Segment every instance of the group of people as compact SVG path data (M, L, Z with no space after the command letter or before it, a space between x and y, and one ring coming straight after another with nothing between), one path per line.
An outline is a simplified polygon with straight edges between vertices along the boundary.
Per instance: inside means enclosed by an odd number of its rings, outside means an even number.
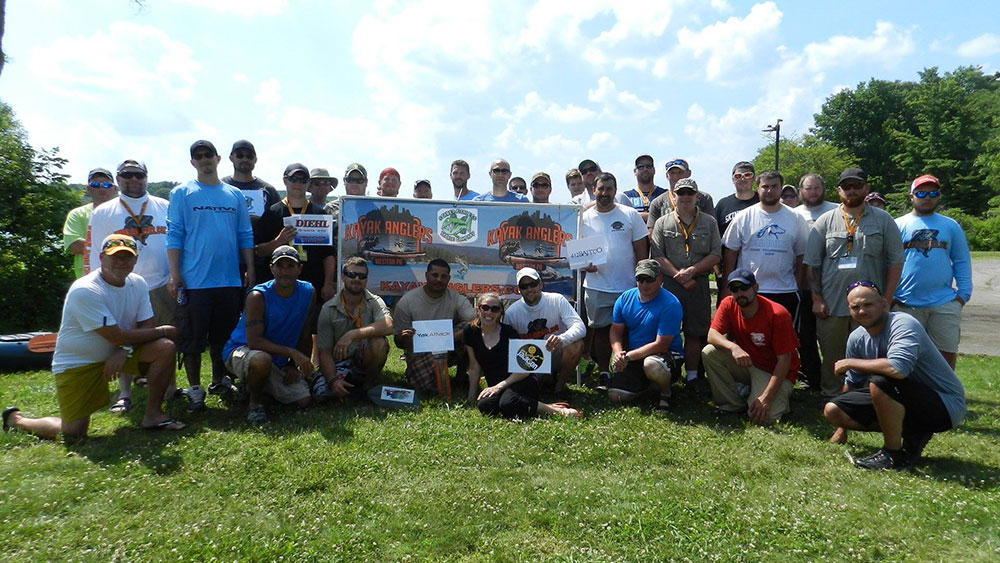
M242 139L231 147L232 176L219 178L220 155L210 141L196 141L189 150L197 179L172 189L169 202L146 193L147 167L138 160L122 161L115 175L98 167L87 176L91 203L69 212L63 236L79 277L67 294L53 365L62 418L30 419L11 406L3 415L4 429L18 427L42 436L85 436L90 415L110 402L108 381L117 378L120 390L111 410L131 410L131 384L139 376L150 387L143 427L176 430L185 425L162 414L161 401L186 395L190 412L203 411L207 394L231 396L235 377L247 394L249 422L267 422L266 398L300 406L363 393L378 382L388 356L390 335L404 354L407 381L420 393L450 393L452 383L486 414L525 418L540 413L578 417L568 385L583 358L596 365L598 385L615 404L651 400L655 411L669 411L673 385L679 381L698 394L710 392L718 416L744 416L757 424L779 420L789 412L789 399L798 377L823 396L823 414L837 428L830 440L845 443L849 430L882 431L885 447L856 465L872 469L909 467L934 433L958 426L965 414L964 391L954 372L962 306L971 297L971 268L965 235L956 222L936 212L943 188L933 175L919 176L909 188L913 211L895 220L872 202L866 172L850 167L836 181L840 203L828 202L823 177L808 173L791 187L777 170L758 172L745 160L732 168L733 193L717 202L699 188L685 159L665 163L666 188L655 185L656 167L650 154L635 158L635 188L619 191L616 177L588 158L564 176L573 204L581 206L579 237L603 237L609 250L607 262L582 268L581 314L564 295L544 291L540 272L526 267L515 274L520 297L506 308L498 294L464 296L449 287L451 265L438 258L427 263L425 282L401 297L391 311L382 298L367 289L368 264L362 257L337 257L333 246L291 246L297 232L284 219L297 214L338 214L337 179L326 170L293 163L284 170L285 197L253 173L257 158L253 144ZM458 159L450 167L455 200L529 203L548 203L553 188L548 173L537 172L529 183L512 175L509 162L500 158L489 165L490 191L469 190L470 165ZM543 339L553 358L550 377L508 371L509 341L517 338ZM456 347L447 356L413 351L414 321L452 319ZM347 166L343 179L347 195L366 195L369 173L358 163ZM378 197L398 197L400 172L386 167L378 176ZM175 352L181 354L189 386L178 390L172 378ZM201 354L209 350L213 377L206 391L200 381ZM428 180L415 182L413 197L434 197ZM714 314L709 279L713 272L719 289Z

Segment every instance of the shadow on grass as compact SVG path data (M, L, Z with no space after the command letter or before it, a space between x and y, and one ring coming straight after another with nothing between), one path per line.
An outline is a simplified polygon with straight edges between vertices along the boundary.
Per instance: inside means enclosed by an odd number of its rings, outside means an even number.
M66 445L67 449L99 465L114 465L136 461L157 475L169 475L183 469L183 460L182 455L164 452L182 440L191 438L202 431L190 426L180 431L151 431L132 426L118 428L111 436L90 437L80 442Z
M937 457L932 455L922 457L916 464L918 473L936 480L957 483L968 489L981 490L995 490L1000 484L1000 468L973 461L947 456Z

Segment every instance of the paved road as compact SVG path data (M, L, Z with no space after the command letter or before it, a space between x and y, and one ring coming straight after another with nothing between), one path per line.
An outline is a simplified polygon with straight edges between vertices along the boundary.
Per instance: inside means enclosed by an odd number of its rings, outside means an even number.
M982 354L1000 357L1000 260L992 259L990 260L976 260L972 261L974 286L972 298L963 310L962 325L962 334L959 351L963 354Z

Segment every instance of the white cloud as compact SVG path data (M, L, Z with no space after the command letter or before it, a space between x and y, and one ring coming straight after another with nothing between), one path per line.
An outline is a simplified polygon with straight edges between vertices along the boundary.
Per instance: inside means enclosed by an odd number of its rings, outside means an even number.
M620 145L619 139L613 134L609 132L600 132L592 134L585 147L590 151L595 151L603 149L608 149L616 147Z
M259 85L257 93L253 98L255 102L267 105L275 105L281 102L281 96L279 92L280 88L280 84L277 78L273 77Z
M871 62L880 63L887 67L896 65L905 57L913 53L915 46L909 31L902 31L891 23L878 21L872 35L868 37L834 36L821 43L811 43L803 49L806 70L817 72L833 67L840 66L855 65L861 62Z
M958 47L956 52L961 56L969 58L987 57L1000 53L1000 35L986 33L963 43Z
M588 101L603 104L604 108L603 115L619 117L642 117L659 109L660 101L647 102L642 100L637 96L627 91L620 91L611 79L606 76L599 79L596 89L588 90Z
M710 4L713 9L720 12L729 12L733 9L727 0L711 0Z
M549 157L557 158L562 157L568 154L579 154L582 150L582 146L580 142L572 139L569 139L560 134L555 134L533 141L525 142L524 147L536 157L540 158Z
M244 84L249 84L249 79L245 73L240 72L236 72L232 74L232 79L237 82Z
M289 5L288 0L174 0L174 2L213 10L219 12L245 16L253 16L258 15L273 16L286 10Z

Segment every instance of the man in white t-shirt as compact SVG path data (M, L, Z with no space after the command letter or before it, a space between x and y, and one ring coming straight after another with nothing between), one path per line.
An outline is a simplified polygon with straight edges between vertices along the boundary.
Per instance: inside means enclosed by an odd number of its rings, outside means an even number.
M724 273L725 278L736 269L746 269L753 272L759 286L758 294L778 303L787 310L795 323L799 304L798 285L802 275L802 261L808 239L808 228L802 218L780 202L780 196L784 180L777 170L767 170L757 176L759 202L738 213L727 228L722 238ZM720 290L724 297L730 292L723 286Z
M169 265L166 252L167 212L169 201L147 194L147 167L142 161L126 160L117 167L117 182L120 189L119 196L95 208L90 219L91 240L101 241L112 233L129 235L136 240L139 255L133 273L143 277L149 290L149 298L152 305L154 322L158 325L174 325L174 301L166 286L169 276ZM122 373L119 378L120 390L119 399L112 406L112 412L125 412L131 409L131 382L134 374ZM100 248L95 245L91 249L90 264L99 265ZM175 388L171 384L168 394Z
M606 241L609 252L607 262L598 266L591 264L581 270L587 273L583 283L585 304L587 312L590 344L589 348L600 370L607 373L611 355L609 336L612 310L617 299L624 292L636 286L633 275L637 261L648 257L648 231L638 212L632 206L616 204L617 185L615 177L609 173L602 173L597 179L594 191L595 205L584 212L581 219L580 238L601 237ZM601 379L610 378L610 374L604 373Z
M553 389L555 399L561 401L569 399L565 386L575 371L581 356L586 328L580 316L565 297L561 294L542 291L543 285L539 274L534 268L522 268L517 273L515 278L522 298L510 305L504 316L504 321L515 329L522 339L546 339L546 347L553 352L552 370L558 370Z
M3 429L17 428L47 439L55 439L61 432L67 441L86 437L91 414L107 406L109 399L108 382L124 371L146 374L149 384L149 395L141 425L145 429L180 430L186 425L168 417L162 410L162 403L168 383L173 380L177 330L171 325L155 325L145 280L132 272L138 254L136 241L127 235L113 234L103 240L100 257L101 268L76 280L71 286L66 297L52 365L61 417L29 418L22 416L15 406L3 411Z

